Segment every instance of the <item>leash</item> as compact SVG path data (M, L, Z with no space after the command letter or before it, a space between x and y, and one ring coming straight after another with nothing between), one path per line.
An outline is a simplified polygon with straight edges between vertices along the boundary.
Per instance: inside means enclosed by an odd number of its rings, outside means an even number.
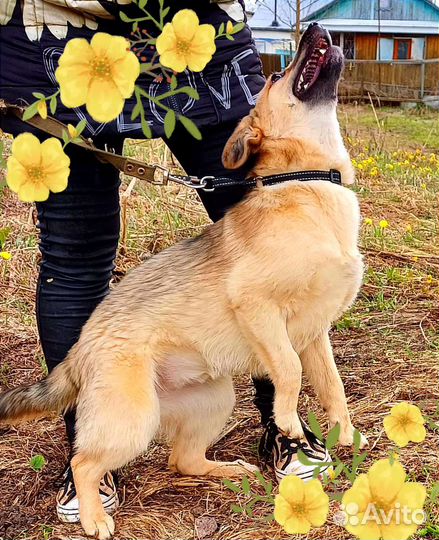
M295 172L266 176L259 176L252 179L238 180L226 177L217 177L209 175L200 178L196 176L172 174L168 169L158 164L148 165L141 161L97 148L90 139L80 136L72 143L88 151L93 152L100 161L110 164L117 169L125 174L148 182L155 185L166 185L171 182L195 189L209 192L234 187L244 187L250 190L256 187L269 186L292 180L300 181L319 180L328 181L341 186L341 174L338 170L320 171L315 170ZM23 116L25 108L16 105L12 105L0 100L0 112L4 114L11 114L35 128L62 140L63 133L68 131L67 126L49 115L45 120L38 114L24 121Z

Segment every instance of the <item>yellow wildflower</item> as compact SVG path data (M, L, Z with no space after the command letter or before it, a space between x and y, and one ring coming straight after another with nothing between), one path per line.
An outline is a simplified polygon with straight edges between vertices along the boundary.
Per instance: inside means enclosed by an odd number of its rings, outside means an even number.
M47 117L47 106L45 100L42 100L38 102L37 108L38 114L42 117L40 118L46 119Z
M378 168L374 167L375 168L371 169L370 174L373 178L374 177L378 176L379 171Z
M406 231L409 233L411 233L413 230L411 223L410 225L409 223L406 227Z
M359 170L363 170L364 168L363 164L359 163L357 166L357 167Z
M206 65L211 59L216 49L215 42L215 30L213 26L209 24L199 24L199 19L195 12L189 9L184 9L177 12L170 23L166 23L161 34L158 37L156 41L156 47L160 57L160 61L163 65L172 69L177 72L182 72L188 67L191 71L199 72L203 70Z
M427 278L427 284L429 284L429 285L433 283L433 279L432 275L428 275Z
M49 138L42 143L33 135L29 133L23 133L16 137L12 145L12 152L7 162L7 173L6 180L10 189L18 194L19 198L24 202L43 201L47 199L50 191L55 192L60 192L67 188L70 160L63 150L60 141L54 138Z
M371 225L373 224L373 220L370 218L365 218L364 221L365 225Z
M1 258L5 260L10 260L12 256L10 252L6 251L0 251L0 258Z
M421 442L425 439L426 433L424 425L425 421L418 407L406 402L402 402L392 407L389 415L384 418L384 426L387 436L400 447L405 447L410 441Z
M419 258L418 256L413 256L412 259L414 262L418 262Z
M283 527L288 534L306 534L310 531L311 526L318 527L323 525L326 521L329 509L329 498L324 492L321 484L319 480L315 479L307 483L297 476L292 475L283 478L279 486L279 493L275 498L274 518Z
M427 185L426 183L422 183L421 186L422 189L425 190L427 189Z
M126 98L130 97L134 91L135 82L140 72L140 64L134 53L129 50L129 42L123 37L97 32L89 43L83 38L72 38L67 44L59 60L59 66L55 72L55 76L60 86L60 97L63 104L71 108L81 106L85 104L88 112L93 119L99 122L108 122L115 119L121 113Z
M381 229L385 229L388 228L389 224L387 220L384 219L379 222L379 226Z
M381 538L385 540L405 540L414 533L425 518L423 507L426 496L426 489L422 484L414 482L405 482L406 473L399 461L395 461L391 464L389 460L383 459L373 464L367 474L361 474L356 478L352 487L345 492L342 501L345 513L346 529L361 540L377 540Z

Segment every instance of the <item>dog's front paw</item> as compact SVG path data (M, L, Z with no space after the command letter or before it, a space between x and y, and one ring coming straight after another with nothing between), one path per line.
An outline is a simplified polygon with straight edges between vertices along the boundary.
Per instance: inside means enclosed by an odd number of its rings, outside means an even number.
M284 414L275 413L275 422L277 427L286 435L291 438L300 439L304 438L304 433L303 428L297 413L291 414L292 413Z
M355 429L352 425L348 430L346 430L340 434L339 441L338 441L340 445L345 446L353 446L354 442L354 435ZM360 432L360 445L359 447L360 449L368 445L368 441L366 437Z
M94 516L88 515L83 517L81 515L81 524L87 536L97 537L100 540L107 540L111 538L114 533L115 528L113 518L109 515L104 512Z

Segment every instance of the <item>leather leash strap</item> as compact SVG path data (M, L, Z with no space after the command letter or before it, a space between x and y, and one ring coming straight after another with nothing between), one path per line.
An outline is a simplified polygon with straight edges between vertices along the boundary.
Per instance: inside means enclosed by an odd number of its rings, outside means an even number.
M96 147L91 141L80 136L80 140L72 143L92 152L102 161L110 164L120 171L126 174L152 183L163 184L167 184L167 177L164 173L160 179L156 179L156 174L157 170L164 172L163 168L155 165L148 165L140 161L103 150ZM52 136L62 139L63 132L67 132L67 126L61 122L49 116L45 120L37 114L31 118L24 120L23 116L25 109L21 107L0 101L0 110L6 114L12 114L24 122Z

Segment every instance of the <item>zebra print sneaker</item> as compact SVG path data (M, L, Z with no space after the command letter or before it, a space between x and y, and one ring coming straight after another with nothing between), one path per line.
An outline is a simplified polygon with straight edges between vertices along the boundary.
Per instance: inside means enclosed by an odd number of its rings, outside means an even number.
M279 483L285 477L291 475L295 475L304 480L305 482L311 480L316 466L321 464L319 475L320 479L324 476L329 467L332 460L323 442L316 438L304 421L301 419L305 437L302 439L291 439L280 431L276 425L272 417L268 423L260 441L258 451L261 463L273 469ZM298 450L302 450L309 460L316 465L305 465L301 463L298 458Z
M69 464L63 474L63 483L56 496L56 504L57 514L60 521L66 523L75 523L80 521L79 510L79 504L73 479L72 471ZM117 492L116 490L117 480L111 472L107 472L101 480L99 488L100 496L105 510L108 514L112 514L116 509L119 503Z

